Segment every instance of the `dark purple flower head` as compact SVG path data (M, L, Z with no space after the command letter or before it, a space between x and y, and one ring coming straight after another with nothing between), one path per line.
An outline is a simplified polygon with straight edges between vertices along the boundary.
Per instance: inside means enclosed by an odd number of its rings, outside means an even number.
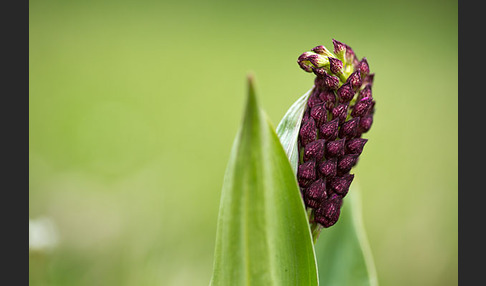
M303 117L299 134L299 162L297 177L305 205L311 211L310 222L319 224L325 227L330 227L336 223L340 215L340 208L354 178L350 172L357 163L367 141L362 135L370 130L375 110L375 101L372 95L374 73L370 73L370 68L366 58L359 59L351 47L333 38L333 53L323 46L316 46L311 51L303 53L298 59L299 66L307 72L311 72L315 75L314 86L309 97Z

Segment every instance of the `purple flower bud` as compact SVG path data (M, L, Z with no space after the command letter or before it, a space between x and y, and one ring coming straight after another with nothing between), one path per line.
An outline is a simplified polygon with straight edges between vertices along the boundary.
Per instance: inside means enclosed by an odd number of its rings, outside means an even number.
M327 121L327 111L324 106L324 104L319 104L313 106L310 111L310 115L315 121L317 125L317 127L320 127L323 123Z
M327 228L335 224L340 216L340 211L342 204L342 197L336 194L332 194L327 200L324 200L316 211L315 216L315 221Z
M345 56L347 62L353 64L355 66L359 65L357 64L359 63L355 54L351 47L347 45L345 45L346 49Z
M328 142L327 141L325 155L326 153L326 158L339 157L343 156L344 155L345 143L345 139L340 139L338 140Z
M347 117L348 107L350 105L342 103L335 107L332 111L333 119L337 118L339 120L339 124L343 123Z
M311 116L309 119L302 124L299 135L300 135L302 145L304 146L311 142L315 140L317 136L317 128L314 120Z
M315 160L319 162L324 158L325 141L324 139L320 139L309 143L304 147L304 151L303 158L304 162L311 160Z
M323 101L326 109L330 111L334 108L336 100L336 96L333 90L325 89L319 94L319 98Z
M356 139L352 139L346 142L346 153L351 154L357 154L357 155L361 154L364 146L367 143L368 139L358 138L354 138Z
M368 113L372 106L372 98L368 97L366 97L359 100L359 102L355 104L352 110L351 115L353 117L359 117L363 116Z
M307 57L311 64L318 68L329 65L329 59L318 54L312 54Z
M330 67L330 71L333 73L337 75L341 75L343 71L343 62L337 58L329 57Z
M368 85L366 84L372 85L374 80L374 72L373 74L369 74L364 78L363 83L363 84Z
M334 52L340 59L344 59L344 56L346 52L346 46L345 44L334 39L332 39L332 40L334 47Z
M360 119L360 117L356 117L343 123L339 131L339 137L349 139L355 137L357 133Z
M321 45L315 47L311 50L314 52L321 55L328 56L332 56L332 53L328 50L327 49L325 46Z
M337 158L330 158L320 163L318 167L320 173L325 176L325 177L330 178L334 177L337 173Z
M372 85L368 84L359 92L359 96L357 97L357 101L361 100L363 98L367 97L372 98L372 91L371 86Z
M358 70L354 72L348 77L347 82L350 82L352 87L355 91L361 86L362 82L361 76L360 75L360 71Z
M306 206L311 208L316 209L320 206L321 202L321 200L315 199L313 199L309 197L305 196L304 198L304 202Z
M301 54L298 59L297 62L302 69L307 72L312 72L312 68L313 66L310 62L308 57L314 53L308 52L304 52L306 53Z
M306 187L310 185L316 178L316 165L315 161L308 161L298 166L297 178L300 186L302 187Z
M324 79L324 86L329 89L331 90L335 90L338 89L339 85L339 80L337 77L329 75L327 75Z
M359 128L359 132L362 133L366 133L370 129L373 122L373 117L372 115L368 115L363 117L362 117L360 121Z
M358 160L359 156L360 155L354 154L349 154L345 155L339 160L338 165L338 169L339 173L343 174L349 172L353 166L355 166Z
M360 62L359 61L358 67L357 67L361 74L361 78L363 79L368 75L370 71L368 63L366 58L364 56Z
M351 101L354 96L355 92L352 87L352 85L350 82L346 82L348 83L343 84L336 92L339 98L340 102L344 103L347 102Z
M335 177L330 183L330 188L335 192L338 194L342 195L344 197L347 193L349 189L350 185L354 178L354 174L346 174L340 177Z
M314 91L309 98L307 104L309 108L312 108L317 105L322 104L322 102L320 98L319 97L319 93L316 91Z
M328 141L331 141L336 139L338 135L339 121L337 118L332 120L321 125L320 129L320 133L322 137Z
M319 200L326 197L327 195L326 188L326 184L324 179L320 178L311 184L307 189L305 195L310 198L315 200Z

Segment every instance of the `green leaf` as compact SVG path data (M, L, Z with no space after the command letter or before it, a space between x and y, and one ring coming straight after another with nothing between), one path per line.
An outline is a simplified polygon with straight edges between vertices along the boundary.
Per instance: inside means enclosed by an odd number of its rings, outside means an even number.
M303 115L307 102L308 98L311 93L312 89L310 89L293 104L286 113L278 125L276 130L277 134L280 139L282 145L290 161L290 162L295 174L298 166L299 155L297 142L301 123Z
M339 221L333 226L323 230L316 244L316 253L318 261L319 279L320 285L345 286L378 286L375 267L363 224L361 210L360 190L355 181L344 200Z
M250 81L249 94L242 126L237 135L231 153L223 184L217 228L213 273L210 285L280 285L318 285L317 270L313 245L305 211L296 179L285 153L275 132L263 111L259 108L252 83Z

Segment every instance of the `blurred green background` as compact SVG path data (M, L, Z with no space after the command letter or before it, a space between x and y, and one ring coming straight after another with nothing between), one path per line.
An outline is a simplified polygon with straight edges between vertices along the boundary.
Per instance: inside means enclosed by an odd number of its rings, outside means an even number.
M241 120L247 88L245 79L250 72L254 75L260 103L276 126L291 104L313 85L313 76L302 71L295 61L301 53L323 43L332 50L332 37L350 45L359 58L366 57L375 76L373 94L377 102L373 127L366 137L369 141L354 172L362 193L364 222L375 261L380 285L457 285L458 231L457 195L458 115L457 108L458 32L457 1L238 1L128 1L112 0L92 1L30 0L30 23L30 91L29 112L30 168L29 215L32 220L49 218L57 234L57 243L51 248L33 247L30 252L30 285L208 285L211 274L217 218L222 181L231 146Z

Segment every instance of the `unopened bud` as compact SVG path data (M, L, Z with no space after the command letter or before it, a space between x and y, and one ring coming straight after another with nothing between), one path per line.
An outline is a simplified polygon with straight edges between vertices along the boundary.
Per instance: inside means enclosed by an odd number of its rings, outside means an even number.
M364 146L367 143L368 139L358 138L354 138L356 139L352 139L346 142L346 153L351 154L357 154L357 155L361 154Z
M326 146L326 150L325 155L326 153L326 158L339 157L343 156L344 155L345 143L345 139L338 139L340 140L330 141L332 142L327 142Z
M337 173L337 158L329 158L319 164L318 168L320 173L326 177L326 178L330 178L334 177Z
M335 140L338 135L339 121L337 118L332 120L321 125L320 130L319 130L321 135L325 140L330 141Z

